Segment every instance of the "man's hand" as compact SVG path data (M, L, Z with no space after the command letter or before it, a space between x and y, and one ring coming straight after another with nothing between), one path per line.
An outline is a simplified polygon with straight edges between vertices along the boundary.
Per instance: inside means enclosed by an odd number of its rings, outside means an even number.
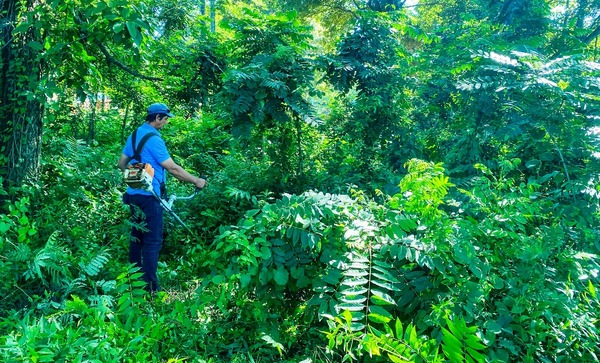
M195 187L199 189L203 189L206 184L206 180L202 178L197 178L197 179L194 183Z

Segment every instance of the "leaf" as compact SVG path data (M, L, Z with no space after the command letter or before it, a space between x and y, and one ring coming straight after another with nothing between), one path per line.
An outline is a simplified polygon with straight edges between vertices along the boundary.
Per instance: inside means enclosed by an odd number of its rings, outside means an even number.
M351 330L355 332L356 331L361 331L365 329L366 327L366 325L362 323L356 322L352 322L350 325Z
M125 27L125 24L121 22L118 22L114 24L112 28L114 33L118 34L119 33L123 31Z
M396 318L395 325L395 337L399 339L403 337L404 333L403 326L401 320L398 318Z
M126 22L126 26L129 33L134 42L138 47L141 45L142 39L142 35L138 29L137 24L134 22L128 22L130 21Z
M375 285L386 289L390 291L398 291L398 289L394 287L394 285L390 283L384 282L377 280L372 280L371 282Z
M214 276L213 276L212 280L211 280L213 284L218 285L223 283L224 282L226 281L225 276L221 275L216 275Z
M13 29L12 34L15 35L22 33L28 30L30 25L28 22L23 22L21 23L20 23Z
M297 279L299 279L305 275L305 271L303 267L292 267L290 270L290 274L292 278Z
M484 326L490 331L497 334L501 333L502 329L502 326L496 322L492 321L488 321Z
M309 235L306 231L302 231L301 236L301 244L303 248L305 248L309 247L309 243L308 245L309 239Z
M341 293L345 295L358 295L366 293L368 290L368 289L362 286L355 286L350 288L342 290Z
M267 260L272 257L271 249L270 248L266 246L262 246L260 250L260 256L263 260Z
M274 273L273 277L275 281L278 285L286 285L289 279L289 275L288 271L284 268L283 267L279 267Z
M456 324L451 320L446 319L446 321L448 328L452 334L454 336L458 338L458 339L462 339L463 334L462 331L461 327L461 322L464 322L460 319L458 320Z
M271 336L265 334L262 336L262 340L263 340L271 346L277 349L280 355L285 351L284 348L284 346L280 343L274 340Z
M37 51L40 51L44 49L43 45L39 42L37 41L30 41L27 45L31 48Z
M393 236L390 237L394 238L400 238L405 236L406 235L403 228L398 224L393 224L391 227L391 229Z
M377 272L372 272L372 276L375 278L379 279L379 281L395 284L398 284L399 282L397 279L388 272L386 270L385 274L375 273ZM374 270L376 270L375 267Z
M473 335L467 335L467 336L465 340L466 344L471 348L477 350L482 350L486 348L486 347L477 336Z
M415 295L412 290L408 290L400 299L397 304L400 307L407 305L410 302L415 298Z
M526 167L531 169L532 168L536 168L540 166L541 166L541 162L539 160L535 159L528 161L525 165Z
M358 277L364 277L369 275L369 272L362 270L347 270L343 272L343 275L351 278Z
M371 300L374 304L379 305L396 305L396 301L388 294L384 292L374 289L372 290L371 291L372 295Z
M388 358L394 363L406 363L407 361L406 359L400 358L395 356L391 354L388 354Z
M369 306L369 308L370 313L368 315L369 319L374 322L379 323L387 323L393 319L393 316L385 309L379 306L373 305Z
M340 298L340 301L344 303L361 304L362 304L368 299L363 295L350 295L348 296L344 296Z
M322 277L322 281L323 281L331 285L336 285L339 283L342 276L342 272L336 269L329 269L326 275ZM362 284L357 284L353 286L357 286Z
M444 343L451 347L458 349L459 351L462 346L462 344L459 339L452 334L448 329L444 328L442 328L443 339Z
M594 286L591 281L592 280L588 280L588 290L592 296L593 298L597 298L596 294L596 290Z
M486 361L486 357L484 355L477 351L470 348L471 347L466 347L466 350L470 357L472 357L475 362L479 363L484 362Z
M5 233L10 229L11 226L12 225L5 222L0 222L0 234L4 234Z
M364 304L360 303L341 303L336 305L336 308L343 311L343 310L354 311L359 311L364 310L365 306Z
M348 286L352 287L361 285L365 285L369 283L369 280L362 278L358 278L360 279L352 279L348 280L348 279L343 281L342 284Z
M240 283L242 288L244 288L248 286L250 284L252 276L251 275L246 273L247 274L242 274L240 277ZM214 278L213 279L213 283L215 283Z
M417 228L417 223L413 219L405 218L401 218L403 219L398 219L396 220L401 228L406 232L408 233L412 231Z

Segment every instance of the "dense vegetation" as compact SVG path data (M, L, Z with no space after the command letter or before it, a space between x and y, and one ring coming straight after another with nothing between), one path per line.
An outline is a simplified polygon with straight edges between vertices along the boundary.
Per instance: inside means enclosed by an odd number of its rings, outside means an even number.
M411 3L404 1L282 1L61 0L53 1L1 1L0 202L0 359L4 362L353 362L593 362L600 356L599 296L600 274L600 156L597 126L600 118L600 63L596 63L600 30L600 0L478 0ZM158 101L168 103L176 115L162 133L176 162L195 173L208 175L208 186L191 202L176 202L175 209L194 233L188 232L168 217L159 273L165 291L153 296L146 294L138 271L127 263L129 214L120 197L125 189L116 165L125 137L142 122L147 104ZM190 194L190 187L171 179L170 193Z

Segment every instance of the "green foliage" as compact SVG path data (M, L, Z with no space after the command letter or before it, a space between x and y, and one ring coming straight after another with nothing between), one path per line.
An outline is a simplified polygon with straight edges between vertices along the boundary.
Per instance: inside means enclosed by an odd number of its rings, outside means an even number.
M590 36L596 33L592 2L570 2L566 11L549 14L550 2L534 0L505 2L455 1L417 6L406 12L346 12L329 23L348 32L325 40L317 17L301 20L296 13L275 11L288 4L266 2L270 8L226 2L221 30L212 34L195 3L161 1L80 4L75 0L28 8L6 22L16 26L13 39L2 38L2 67L21 79L1 79L2 101L18 94L14 109L24 117L6 120L3 135L19 135L35 126L44 131L39 180L0 192L0 267L1 361L43 361L360 362L536 362L597 361L599 356L598 305L600 230L597 139L598 68ZM122 183L114 165L129 129L142 121L148 102L167 101L178 115L163 132L173 158L188 170L208 176L208 186L192 201L176 209L192 230L191 234L166 220L166 235L159 271L164 293L146 294L140 272L127 264L127 209L121 204ZM311 9L327 3L348 11L367 2L301 2ZM88 108L78 100L108 94L112 103ZM33 100L50 103L43 122L22 112L43 115ZM190 187L171 178L170 191L186 195ZM382 11L402 2L386 1L366 4ZM3 142L1 160L9 159L11 146ZM23 45L12 63L4 56ZM20 93L6 93L12 83Z
M596 255L588 259L575 250L591 248L591 244L581 243L586 240L584 236L594 232L583 225L576 227L571 226L569 214L556 213L557 204L547 204L539 192L543 187L533 180L529 183L516 184L505 176L519 166L519 161L502 163L502 168L495 173L479 165L485 176L478 180L471 191L467 192L470 199L468 210L474 213L458 223L462 232L456 236L455 261L465 266L480 280L478 289L469 294L467 299L458 299L470 317L484 319L487 339L496 343L492 355L501 361L512 355L526 355L530 361L549 355L551 360L562 359L564 350L542 352L531 348L540 344L551 346L563 339L544 328L548 326L547 319L555 322L561 320L572 321L572 312L577 310L575 300L580 299L563 289L562 285L571 286L571 275L577 276L581 275L579 263L585 261L589 269L595 269ZM580 343L566 343L564 349L584 360L598 355L594 350L570 351L571 344L585 346L598 340L597 330L580 327L581 335L569 337ZM576 284L584 295L589 290L588 275ZM479 308L480 304L497 306L493 311ZM517 337L527 343L521 346L512 343ZM582 304L597 304L583 297ZM458 244L461 240L474 242ZM521 325L525 321L532 325ZM576 240L582 244L572 244ZM573 260L572 254L579 256Z
M213 282L228 281L238 281L241 288L255 289L259 297L270 298L282 297L287 293L301 293L320 272L319 265L336 253L336 237L340 232L339 228L331 226L343 219L348 209L354 209L350 199L320 193L308 192L300 196L285 195L274 204L267 204L261 208L248 211L239 226L223 229L215 241L210 254L211 259L205 263L218 271L225 271L225 275L215 275ZM277 231L269 229L271 225L278 225ZM325 240L327 249L323 251Z
M55 306L56 310L51 316L37 317L30 313L21 317L15 311L4 324L3 329L10 329L8 334L3 337L1 343L4 348L0 353L4 361L66 361L87 359L97 361L108 361L123 360L128 361L149 360L160 350L159 345L166 333L162 324L165 320L147 315L148 309L147 293L143 288L145 283L139 280L141 273L136 272L133 268L125 269L114 281L103 281L97 284L104 294L89 295L86 299L73 294Z
M28 197L24 197L6 205L7 214L0 214L0 228L2 232L0 236L0 249L2 256L7 256L0 261L0 267L3 274L9 278L3 280L0 291L5 298L6 306L11 306L9 293L14 287L14 282L26 267L27 261L33 257L31 242L31 238L37 234L37 229L34 221L30 219L32 216L30 210L30 201Z
M85 354L111 360L114 356L143 360L147 354L205 359L216 355L225 362L256 355L291 359L295 356L320 357L325 360L402 361L482 361L482 355L500 361L519 356L556 358L574 356L584 360L595 356L598 338L595 323L597 277L586 273L599 267L596 255L566 252L573 232L561 232L560 216L552 216L547 203L533 205L539 185L516 185L509 177L520 164L505 162L499 171L477 165L482 174L471 187L457 194L440 164L412 160L405 165L409 173L399 182L399 193L389 197L386 204L377 204L358 191L352 197L311 192L296 196L285 195L275 201L232 187L222 193L247 211L239 224L221 228L212 245L199 245L182 254L182 264L173 270L169 254L162 268L188 279L196 274L207 277L186 287L170 284L175 289L149 305L134 272L115 268L111 260L118 248L108 251L78 244L72 257L64 260L65 246L77 241L66 228L48 235L47 241L31 241L32 249L18 265L25 281L34 281L57 292L45 295L25 283L20 285L46 316L29 315L26 319L30 334L16 328L16 321L25 317L14 312L3 324L11 356L23 355L21 345L41 356L57 359ZM59 158L74 156L81 168L92 163L78 153L88 148L73 142ZM81 184L95 190L79 173L58 174L67 185ZM11 224L9 235L18 238L17 213L2 220ZM60 229L57 223L44 222L33 236L46 235L46 228ZM53 195L69 192L75 202L77 193L55 185ZM75 330L64 321L80 321L87 328ZM47 173L58 173L52 162L46 165ZM99 236L92 223L87 227L91 236ZM323 350L298 349L308 343ZM50 213L52 202L36 213ZM67 213L80 213L76 203ZM555 250L542 241L555 241ZM19 213L30 212L20 203ZM89 202L85 210L94 211ZM320 338L316 330L326 331ZM167 331L155 326L170 326ZM557 323L562 330L551 329ZM544 350L532 349L543 344Z
M437 345L435 341L418 335L415 326L410 324L404 328L402 322L397 318L392 328L389 324L384 325L384 332L373 329L364 335L354 331L351 314L347 309L342 315L330 321L330 330L326 335L329 341L329 348L333 349L341 345L345 354L341 361L357 361L355 360L382 362L386 361L397 362L442 362L437 353Z
M293 13L276 16L263 14L257 11L245 10L243 17L229 20L225 25L231 30L236 30L235 37L227 48L231 53L230 61L231 65L225 76L222 102L231 105L233 126L240 130L240 134L245 135L251 123L256 124L266 123L267 129L277 123L289 122L290 114L303 119L310 117L309 110L303 98L303 90L309 86L312 78L311 65L305 54L309 47L309 29L301 24Z
M43 165L43 179L40 185L20 190L22 197L7 205L8 214L0 216L4 232L1 241L2 254L7 257L2 263L2 272L10 276L12 282L2 286L3 298L2 306L7 309L30 305L39 298L52 306L54 300L61 301L71 294L89 291L91 282L106 278L106 271L111 269L111 255L120 248L115 242L125 240L121 220L115 221L114 216L124 216L119 193L115 188L118 176L109 168L104 167L104 151L98 150L94 151L89 147L73 140L66 140L48 147L50 156Z
M485 356L480 352L487 347L481 343L481 339L475 334L477 331L477 327L467 327L464 320L460 319L455 323L449 320L446 321L448 329L442 328L443 339L442 337L443 344L442 347L445 355L449 360L451 362L486 362Z
M410 121L402 117L401 108L406 107L407 89L411 87L408 79L410 56L401 41L402 34L399 30L399 19L373 13L366 13L357 20L353 30L344 35L338 45L334 55L324 57L325 67L328 79L335 88L355 95L347 112L329 120L332 124L331 129L337 131L331 139L343 148L345 143L356 144L356 150L346 151L343 155L355 153L363 157L355 163L360 173L367 173L376 161L385 160L386 165L396 166L399 158L402 164L409 156L416 156L412 152L411 139L402 136L410 130Z
M161 22L160 28L164 30L160 35L157 43L152 49L152 62L158 66L160 73L164 74L164 80L158 86L163 94L159 98L165 97L170 100L170 104L177 106L176 114L187 119L200 115L202 110L209 110L214 111L217 105L216 97L222 85L222 76L226 69L226 55L220 54L221 45L216 35L209 31L207 22L205 17L199 15L196 2L188 1L173 3L166 0L160 8L161 14L157 20Z
M256 150L267 155L272 162L273 175L283 176L301 186L303 182L305 150L311 147L306 147L309 128L318 124L306 96L316 93L313 83L314 74L313 63L307 54L310 49L309 41L311 36L309 27L301 24L295 13L289 13L281 15L268 15L245 8L242 15L238 18L228 19L224 25L235 34L232 40L225 49L230 53L229 67L224 76L223 88L219 95L221 108L228 111L224 116L232 122L232 135L244 138L244 148L252 152Z

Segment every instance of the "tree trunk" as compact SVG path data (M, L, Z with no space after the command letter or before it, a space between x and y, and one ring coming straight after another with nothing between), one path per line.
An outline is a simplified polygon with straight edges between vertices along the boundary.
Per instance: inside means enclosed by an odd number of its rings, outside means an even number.
M297 115L295 118L296 136L297 136L298 154L298 159L297 172L298 178L302 184L304 179L303 177L304 161L304 157L302 145L302 124L299 117Z
M124 116L123 119L121 129L121 140L123 143L126 139L126 136L127 122L129 115L130 107L130 103L127 103Z
M578 3L577 11L576 16L576 27L579 29L583 29L584 25L585 17L588 16L587 12L588 0L579 0Z
M90 144L94 141L95 137L96 115L98 105L99 107L97 93L94 93L88 96L91 98L91 103L90 101L91 108L89 116L88 125L88 129L87 142Z
M216 12L215 8L216 0L210 0L210 17L211 21L210 28L211 32L214 33L216 32Z
M0 149L2 155L0 161L1 168L0 174L4 179L4 187L13 186L20 186L24 181L37 178L39 171L41 150L43 105L40 101L44 97L30 92L40 80L41 72L41 64L35 51L26 44L36 39L31 29L17 35L13 34L14 24L18 24L19 16L21 12L33 9L34 5L33 1L18 2L14 0L4 0L1 4L1 10L5 17L1 30L2 41L0 45L2 50L1 57L2 73L0 77Z

